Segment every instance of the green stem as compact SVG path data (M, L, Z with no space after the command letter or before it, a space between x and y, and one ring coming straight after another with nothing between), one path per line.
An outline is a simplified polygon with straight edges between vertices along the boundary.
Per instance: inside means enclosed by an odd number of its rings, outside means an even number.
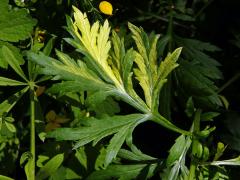
M152 116L151 120L161 125L166 128L175 132L177 132L181 134L187 135L191 135L192 133L188 131L182 129L178 127L173 124L167 119L162 116L158 113L153 113L143 101L139 98L139 99L136 97L134 98L131 96L126 92L119 91L115 91L114 94L119 97L124 101L128 103L130 105L134 107L140 111L145 114L152 114Z
M216 92L219 93L221 92L229 86L235 81L239 78L240 78L240 73L235 74L230 80L229 80L220 88L218 88L220 89Z
M195 176L195 172L198 164L196 160L195 155L197 154L199 141L198 142L198 138L194 135L197 134L200 130L200 121L201 111L202 110L198 109L195 114L193 125L193 135L194 133L192 144L192 155L190 167L189 176L189 180L193 180L196 179Z
M167 36L169 36L168 51L171 52L172 52L173 48L173 10L174 6L171 0L169 2L170 7L170 11L169 14L170 12L169 24L168 22Z
M196 18L200 16L205 9L215 0L211 0L207 2L196 14L194 18L196 19Z
M188 131L182 129L173 124L168 120L159 114L154 114L152 120L153 121L159 124L168 129L181 134L188 135L192 135L192 133Z
M30 150L32 157L29 162L30 172L29 176L30 174L29 180L34 180L35 178L35 107L34 94L34 90L31 89L30 92Z

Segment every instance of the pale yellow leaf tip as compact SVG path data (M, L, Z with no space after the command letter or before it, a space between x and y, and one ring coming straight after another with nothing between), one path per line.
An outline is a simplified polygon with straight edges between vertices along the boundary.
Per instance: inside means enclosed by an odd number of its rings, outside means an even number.
M112 15L113 9L112 4L106 1L101 1L99 5L99 8L102 13L108 15Z

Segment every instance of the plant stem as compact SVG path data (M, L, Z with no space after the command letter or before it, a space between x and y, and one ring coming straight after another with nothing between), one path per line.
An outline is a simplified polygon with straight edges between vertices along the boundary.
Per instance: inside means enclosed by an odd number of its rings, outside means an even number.
M235 74L230 80L229 80L220 88L219 89L217 92L218 93L222 92L223 90L229 86L235 81L239 78L240 78L240 73Z
M214 0L211 0L207 2L196 14L194 18L195 18L199 17L202 13Z
M30 91L30 150L32 157L29 161L30 173L30 180L34 180L35 178L35 106L34 95L34 91L32 88Z
M173 10L174 6L172 0L169 1L170 9L170 13L169 11L170 15L168 24L167 35L168 36L169 36L168 50L170 53L173 49Z
M192 133L188 131L182 129L178 127L165 118L159 114L154 114L153 117L152 121L153 121L161 125L166 128L175 132L177 132L181 134L187 135L191 135Z
M189 176L189 180L194 180L195 178L195 170L196 172L197 164L198 164L195 157L197 153L198 149L198 145L199 143L198 138L194 135L197 134L200 130L200 121L201 111L202 110L198 109L195 114L193 125L193 133L192 150L192 155L190 167Z
M187 135L191 135L192 133L188 131L182 129L178 127L172 123L167 119L158 113L153 113L143 101L136 98L131 97L127 92L117 91L115 91L114 94L119 97L124 101L126 102L140 111L145 114L151 114L152 116L151 120L161 125L166 128L175 132L177 132L181 134Z

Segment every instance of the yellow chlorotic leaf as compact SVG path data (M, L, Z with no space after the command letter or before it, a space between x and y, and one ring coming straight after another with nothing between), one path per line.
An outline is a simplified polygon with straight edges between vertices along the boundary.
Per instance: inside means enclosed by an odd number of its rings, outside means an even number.
M101 1L99 5L99 8L101 12L107 15L112 15L113 8L111 3L110 3L106 1Z
M57 115L56 115L55 111L52 110L50 111L46 114L46 118L47 122L54 121L55 121Z

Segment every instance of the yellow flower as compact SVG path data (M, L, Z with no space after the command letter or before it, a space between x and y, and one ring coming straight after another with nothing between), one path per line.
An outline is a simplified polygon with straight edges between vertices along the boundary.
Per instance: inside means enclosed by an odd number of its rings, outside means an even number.
M110 3L106 1L101 1L99 5L99 8L101 12L107 15L112 15L113 8L111 3Z

